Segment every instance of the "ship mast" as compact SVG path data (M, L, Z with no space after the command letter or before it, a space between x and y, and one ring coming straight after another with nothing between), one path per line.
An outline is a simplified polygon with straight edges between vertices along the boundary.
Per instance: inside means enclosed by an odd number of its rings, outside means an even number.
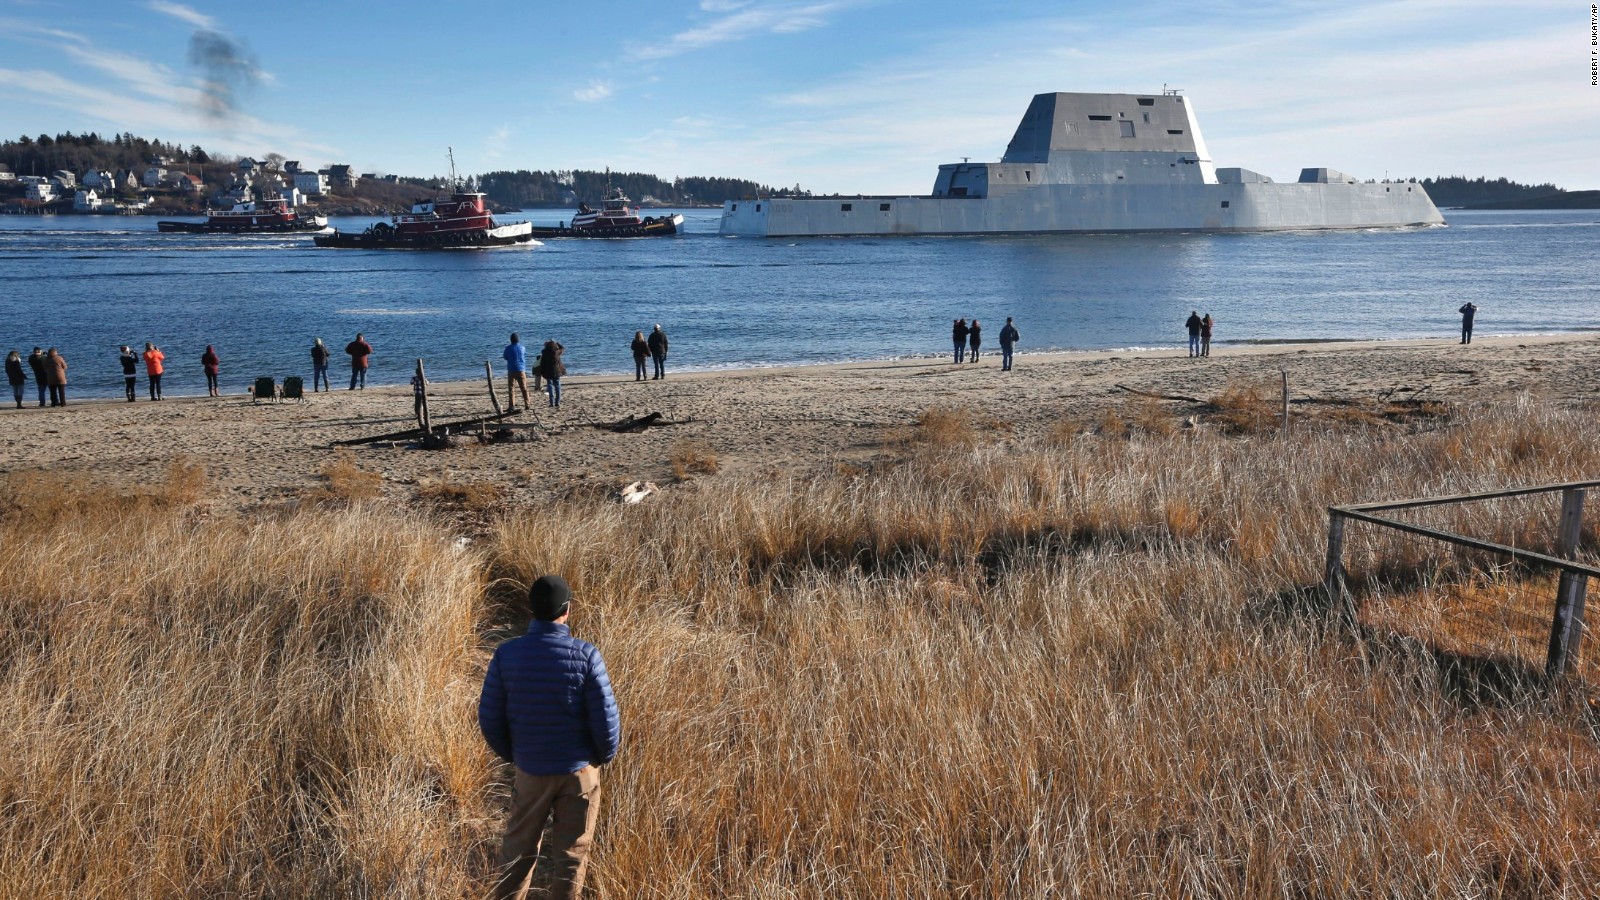
M447 155L449 160L450 170L449 189L454 192L459 190L455 165L453 155L453 147L447 146Z

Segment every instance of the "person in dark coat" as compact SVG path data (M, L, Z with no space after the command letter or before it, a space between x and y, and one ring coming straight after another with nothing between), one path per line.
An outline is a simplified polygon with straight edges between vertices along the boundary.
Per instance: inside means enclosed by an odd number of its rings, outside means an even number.
M360 389L364 390L366 376L369 365L369 359L373 349L369 343L365 341L363 333L357 333L354 340L347 345L345 351L351 358L352 371L349 390L356 390L359 382Z
M654 366L653 380L662 379L666 376L664 366L669 346L668 338L658 322L654 327L652 332L649 336L647 343Z
M314 343L310 352L313 365L313 382L314 392L318 392L319 382L323 391L332 391L328 379L328 369L330 357L330 352L320 337L314 339Z
M1201 329L1200 333L1201 343L1201 350L1200 355L1203 357L1209 357L1210 346L1215 322L1209 312L1201 319Z
M562 577L548 574L533 582L528 593L532 616L526 635L500 644L491 659L483 683L478 711L480 730L493 753L515 766L512 800L500 857L501 873L492 895L497 898L524 897L538 855L546 856L555 868L550 897L575 898L581 894L588 855L598 819L600 791L599 768L613 761L621 744L621 722L604 659L592 644L572 637L567 624L573 592ZM541 834L549 822L549 838L541 844Z
M1012 366L1014 347L1021 337L1013 324L1012 317L1007 317L1005 325L1000 332L999 339L1002 352L1002 371L1010 371Z
M978 320L974 319L969 328L968 339L970 351L969 362L977 362L980 356L981 340L981 326Z
M36 346L27 360L30 367L34 374L34 378L37 389L38 407L46 407L46 400L48 385L47 364L47 358L42 348Z
M954 348L954 363L959 364L965 360L967 338L969 333L969 329L964 319L957 318L954 322L952 330L952 340Z
M207 345L205 351L202 355L201 360L208 388L208 395L212 397L220 397L218 385L220 370L220 360L212 345Z
M6 375L13 392L17 408L22 409L26 380L22 361L19 350L12 350L7 357L5 364Z
M126 402L136 402L136 386L137 370L140 359L138 355L134 353L128 345L122 345L119 349L119 360L124 380Z
M565 347L555 340L547 340L542 348L538 365L538 373L544 379L550 407L559 409L561 398L561 390L560 379L566 372L562 357Z
M637 331L631 345L631 350L635 366L636 381L642 381L646 379L646 360L651 355L649 345L642 331Z
M1200 356L1200 334L1202 326L1202 320L1197 311L1193 310L1185 323L1189 337L1189 357L1196 357Z
M1460 344L1471 344L1475 315L1478 309L1476 305L1469 301L1458 310L1462 317Z
M67 383L67 361L59 353L56 348L52 347L47 351L45 368L50 398L50 407L66 406L65 391Z

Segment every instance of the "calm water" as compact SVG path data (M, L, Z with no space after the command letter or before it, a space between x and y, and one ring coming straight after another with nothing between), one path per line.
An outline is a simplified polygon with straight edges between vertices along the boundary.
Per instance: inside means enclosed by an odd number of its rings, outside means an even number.
M930 355L945 352L952 318L980 318L992 346L1006 315L1016 317L1025 350L1181 346L1190 308L1216 316L1218 342L1426 337L1455 335L1462 302L1479 304L1478 334L1545 333L1600 328L1600 211L1491 213L1447 212L1450 228L1336 233L783 240L718 238L718 210L686 210L688 232L675 238L620 241L549 241L543 246L429 253L316 249L309 238L159 235L154 217L0 217L0 351L57 346L70 361L71 396L121 394L116 346L154 341L168 353L170 394L204 393L198 358L208 342L220 352L226 391L242 391L256 375L309 374L308 347L318 335L338 352L358 330L375 346L373 381L404 383L416 356L425 358L432 378L476 377L514 329L531 345L551 336L565 343L572 373L631 372L631 334L660 321L671 337L673 368L717 368ZM536 210L505 218L553 224L571 211ZM372 219L335 221L336 226L360 229Z

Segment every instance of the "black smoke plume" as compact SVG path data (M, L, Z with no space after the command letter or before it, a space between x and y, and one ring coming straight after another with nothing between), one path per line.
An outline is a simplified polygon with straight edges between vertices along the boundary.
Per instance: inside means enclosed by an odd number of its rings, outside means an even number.
M254 57L245 46L216 31L202 29L195 32L191 38L188 56L190 63L200 69L202 76L202 101L205 113L213 119L226 120L238 113L241 95L261 81L261 71Z

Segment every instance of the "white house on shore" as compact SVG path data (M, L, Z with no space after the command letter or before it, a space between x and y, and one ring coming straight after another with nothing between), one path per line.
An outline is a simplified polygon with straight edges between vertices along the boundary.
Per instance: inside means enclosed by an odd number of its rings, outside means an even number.
M44 202L51 202L57 199L56 186L47 180L27 185L26 199Z
M152 165L146 169L143 175L143 185L148 188L158 188L162 186L163 180L168 176L168 170L161 166Z
M97 170L88 170L80 180L82 186L105 190L114 190L115 186L114 176L109 171Z
M80 212L96 212L102 208L103 202L96 191L92 187L76 191L74 199L74 210Z
M309 196L314 196L326 194L329 186L328 176L319 172L308 172L302 171L294 176L294 187Z

